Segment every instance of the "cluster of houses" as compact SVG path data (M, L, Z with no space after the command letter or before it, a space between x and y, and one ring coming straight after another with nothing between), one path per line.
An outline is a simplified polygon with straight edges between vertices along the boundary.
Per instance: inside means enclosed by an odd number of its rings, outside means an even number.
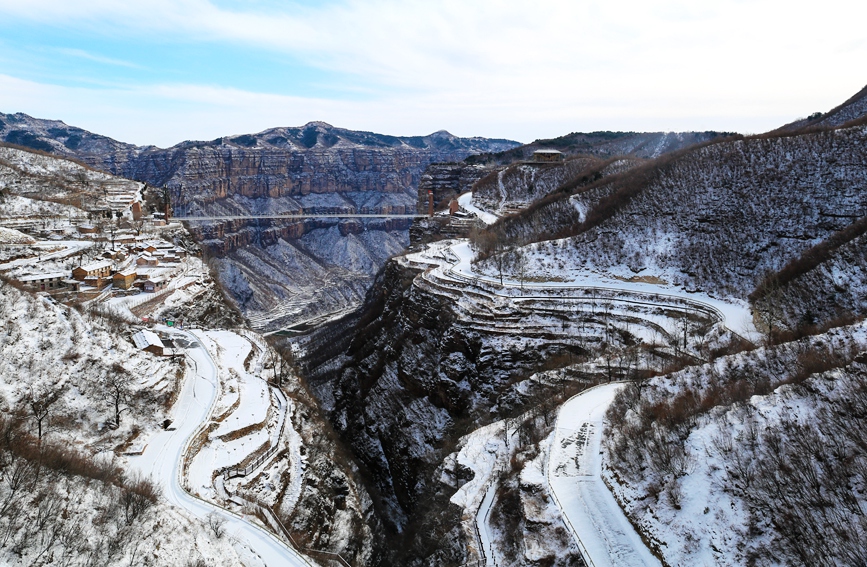
M137 288L144 292L152 293L162 291L181 267L181 260L186 257L186 252L165 241L158 240L138 242L120 246L118 250L104 252L101 259L77 266L69 272L57 272L25 275L14 278L21 284L35 291L54 292L74 292L78 293L101 292L110 284L114 290L129 290Z

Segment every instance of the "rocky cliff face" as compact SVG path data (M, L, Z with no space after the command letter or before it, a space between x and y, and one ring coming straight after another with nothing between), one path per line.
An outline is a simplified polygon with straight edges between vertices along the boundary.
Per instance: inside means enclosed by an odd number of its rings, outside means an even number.
M505 289L495 283L455 279L437 258L445 258L450 252L436 245L426 251L390 259L378 276L361 309L348 319L321 328L298 342L304 355L302 365L310 387L332 424L363 466L375 495L377 515L394 532L390 544L392 565L456 565L466 563L466 538L460 527L460 513L448 501L461 481L462 472L444 464L462 436L491 421L517 416L526 411L538 411L548 423L557 402L595 378L607 377L604 362L591 362L605 352L612 362L615 351L622 360L643 356L636 336L647 336L662 329L656 321L639 331L642 314L635 312L612 313L595 310L577 313L558 291L538 302L525 300L520 289ZM712 320L699 323L712 329ZM582 291L578 301L591 297ZM617 324L619 332L609 332Z
M466 561L464 536L460 529L459 511L447 502L453 491L439 482L438 469L460 436L490 419L489 415L524 403L529 392L515 385L546 357L560 355L569 347L562 340L558 345L529 335L504 348L495 334L481 330L455 306L455 296L437 293L418 277L419 272L392 260L386 265L367 298L364 308L354 321L319 331L308 344L307 370L309 383L339 434L346 440L370 476L377 499L378 516L393 530L392 564L461 564Z
M417 189L424 170L430 163L458 161L471 154L502 150L517 146L516 142L478 138L459 138L442 131L427 136L399 137L340 129L318 121L298 128L273 128L257 134L227 137L205 142L185 142L168 149L132 146L54 121L38 120L22 114L0 115L0 139L76 158L100 170L169 189L175 216L345 213L414 214L417 207ZM242 311L258 330L268 330L289 326L358 305L374 274L388 257L402 250L408 243L409 219L356 220L312 219L303 222L240 220L191 223L190 230L209 247L221 278Z
M479 165L471 165L464 163L435 163L425 169L418 184L417 201L417 210L419 214L427 214L429 209L429 192L433 194L434 206L435 210L440 210L446 207L450 200L471 189L476 182L489 173L489 169Z

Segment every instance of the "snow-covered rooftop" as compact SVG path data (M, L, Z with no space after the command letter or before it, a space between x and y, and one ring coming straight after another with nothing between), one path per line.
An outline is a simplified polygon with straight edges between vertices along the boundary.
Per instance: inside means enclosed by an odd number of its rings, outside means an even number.
M150 330L144 329L134 334L132 338L136 347L140 349L144 349L150 346L157 346L161 348L165 348L159 336Z
M101 269L112 266L112 262L107 260L103 261L95 262L80 266L84 270L88 272Z
M65 272L50 272L52 273L32 274L27 275L16 278L21 282L25 282L36 281L42 279L46 279L65 278L69 275Z

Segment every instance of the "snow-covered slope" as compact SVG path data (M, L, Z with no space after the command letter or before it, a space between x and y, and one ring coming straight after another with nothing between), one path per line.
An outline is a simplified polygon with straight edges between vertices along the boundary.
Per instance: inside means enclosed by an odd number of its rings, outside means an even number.
M826 325L831 322L849 317L859 317L867 314L867 294L864 289L867 284L867 256L864 252L867 245L867 218L862 218L813 247L791 261L778 272L766 276L751 297L757 312L767 327L782 331L796 332L805 327Z
M578 157L569 159L560 164L544 165L517 164L491 173L474 184L473 189L474 198L481 206L495 214L500 214L525 208L534 201L542 198L559 188L562 184L573 181L578 184L580 177L585 176L584 183L600 178L609 162L593 158Z
M50 212L55 216L61 216L76 212L74 208L105 206L104 200L109 190L135 193L141 188L142 184L98 171L73 161L39 153L10 147L0 146L0 194L13 194L25 197L54 202L61 206ZM22 202L14 208L4 207L9 212L18 211L24 216L30 214L48 215L47 211L32 211L33 205L28 206Z
M149 564L171 566L204 559L216 565L237 565L238 557L228 539L215 538L204 525L172 508L125 470L125 454L156 430L184 372L177 365L134 348L124 324L53 303L0 282L0 402L5 443L0 448L0 473L6 481L0 484L3 506L0 521L4 546L0 547L0 562L10 565L60 564L89 566L96 557L106 565ZM34 474L40 458L44 464L41 474ZM41 438L41 453L35 449Z
M638 275L657 277L693 289L707 290L715 294L746 298L765 272L780 269L789 259L867 213L867 194L861 189L867 168L867 127L854 128L795 136L745 139L717 143L659 160L602 180L574 194L531 209L516 218L502 221L497 231L505 238L525 242L567 237L557 249L550 241L541 250L549 257L566 254L571 261L603 269L625 266Z
M827 128L832 128L841 126L851 121L862 119L867 115L867 86L842 104L825 113L817 112L808 117L783 126L779 131L796 131L800 129Z
M180 370L166 359L161 359L134 348L125 325L58 304L45 297L37 297L14 288L9 283L0 283L0 310L4 331L0 337L0 368L2 404L9 411L26 408L30 400L59 396L52 406L46 426L49 437L55 435L83 447L98 447L104 450L113 450L131 441L143 430L155 427L161 416L160 402L171 398ZM110 395L120 379L124 387L118 392L119 398Z
M863 427L865 401L867 332L862 324L794 342L735 355L626 388L618 397L608 416L610 423L604 448L610 466L605 476L632 519L669 565L858 565L865 555L865 522Z

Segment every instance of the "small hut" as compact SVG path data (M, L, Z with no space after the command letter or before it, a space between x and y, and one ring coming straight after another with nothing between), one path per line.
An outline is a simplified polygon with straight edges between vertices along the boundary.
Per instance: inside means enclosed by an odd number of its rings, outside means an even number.
M540 163L558 163L563 161L563 155L561 151L550 149L540 149L533 152L533 161Z
M134 334L132 338L136 348L161 356L164 354L165 347L162 341L158 335L150 330L144 329Z

